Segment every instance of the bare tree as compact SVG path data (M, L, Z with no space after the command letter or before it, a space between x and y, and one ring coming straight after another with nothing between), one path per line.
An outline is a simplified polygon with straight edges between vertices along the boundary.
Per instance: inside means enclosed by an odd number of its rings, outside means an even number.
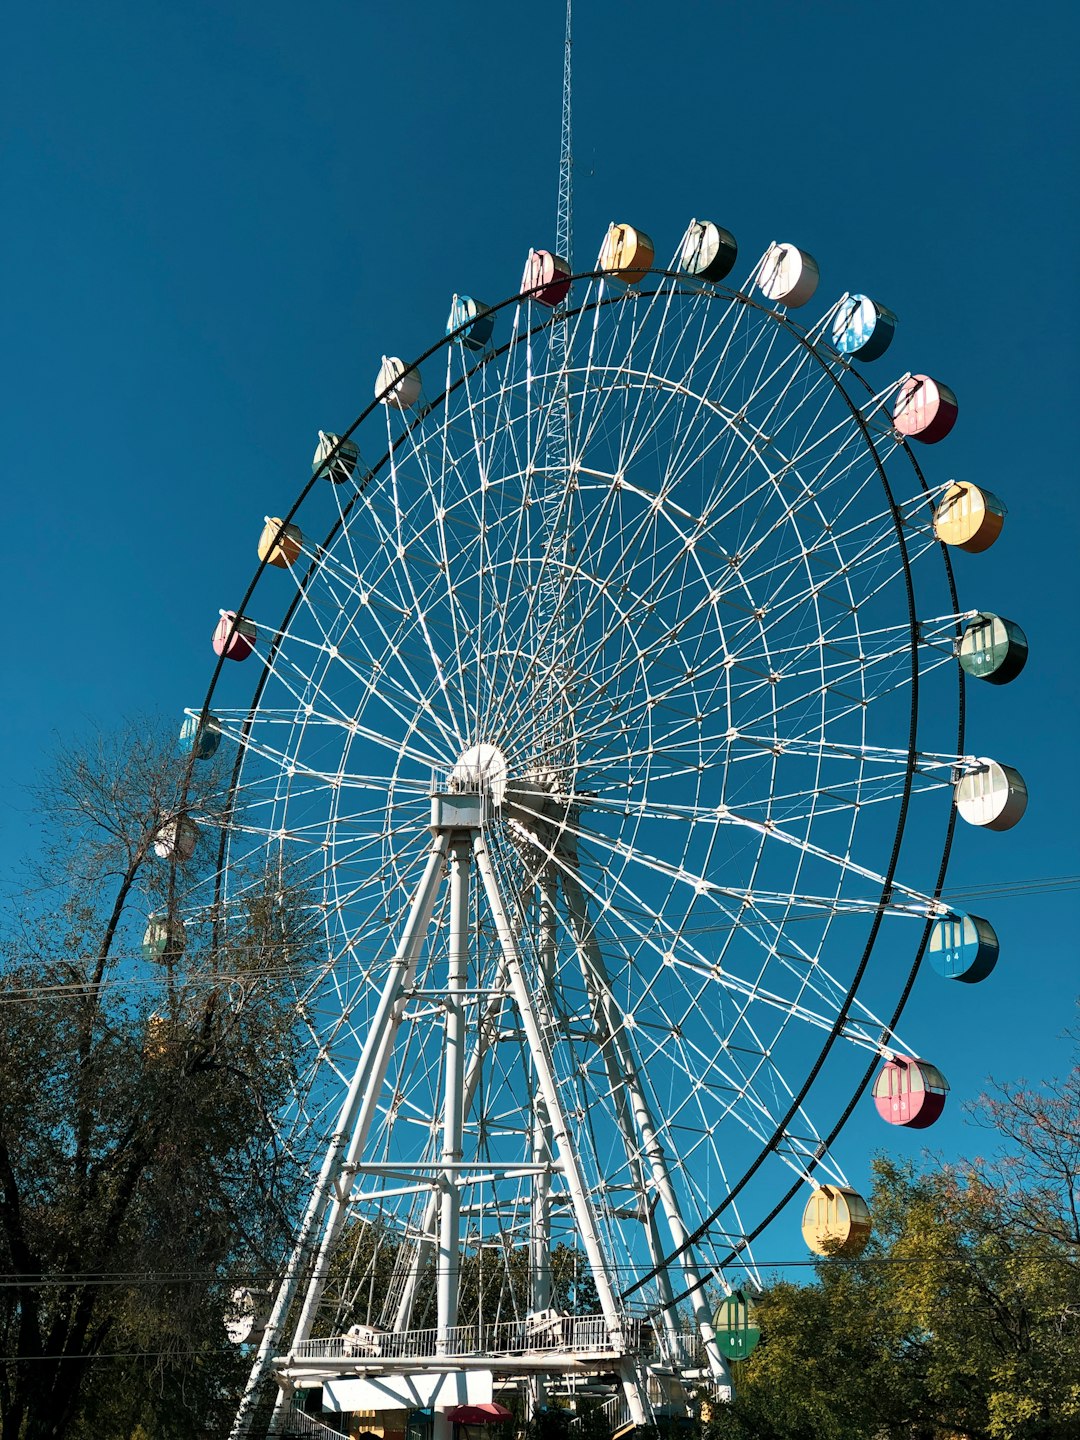
M212 765L182 760L156 729L138 723L118 736L64 752L34 801L42 834L29 886L4 934L0 992L0 1431L3 1440L55 1437L214 1434L225 1423L231 1383L243 1362L228 1347L222 1324L232 1283L266 1268L290 1222L295 1197L286 1158L274 1153L272 1117L289 1093L299 1041L289 980L311 960L315 933L301 884L282 874L245 876L238 902L225 906L216 890L222 778ZM198 820L200 837L190 857L184 854Z
M987 1164L1006 1199L1011 1223L1057 1241L1071 1251L1073 1260L1080 1260L1080 1060L1064 1078L1055 1078L1035 1087L1020 1083L1000 1082L971 1109L974 1120L1004 1142L1004 1151ZM1080 1030L1071 1032L1075 1045L1080 1052Z

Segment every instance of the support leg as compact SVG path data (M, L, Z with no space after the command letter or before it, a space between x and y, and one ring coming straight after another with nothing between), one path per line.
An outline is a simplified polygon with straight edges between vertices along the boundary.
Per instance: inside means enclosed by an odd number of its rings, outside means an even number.
M429 926L447 849L447 836L435 837L423 877L415 894L402 938L392 961L382 996L301 1224L299 1235L280 1285L247 1382L230 1435L231 1440L248 1435L259 1390L279 1346L284 1325L302 1279L316 1256L301 1314L294 1331L294 1345L307 1337L320 1299L334 1239L344 1217L346 1200L353 1181L350 1173L344 1198L336 1189L342 1171L360 1154L372 1119L376 1097L388 1065L399 1016L402 993L412 981L424 936ZM275 1416L280 1415L287 1403L282 1391L275 1406Z
M674 1189L665 1154L638 1069L637 1062L612 992L603 956L589 920L585 897L576 873L576 857L566 856L561 878L570 918L595 1014L600 1019L605 1045L610 1045L617 1056L622 1085L629 1098L640 1142L675 1248L683 1247L685 1257L682 1267L696 1323L703 1342L712 1376L721 1383L730 1386L730 1371L716 1341L711 1312L692 1254L684 1248L689 1236Z
M579 1235L588 1258L612 1347L619 1352L625 1348L625 1336L607 1259L602 1246L592 1206L563 1108L538 1011L546 1017L546 997L530 990L513 932L508 920L489 855L481 835L473 841L478 870L497 931L513 995L518 1008L551 1125L554 1149L566 1176ZM647 1424L647 1411L636 1386L628 1388L627 1397L635 1424Z
M451 1167L462 1160L465 1027L463 992L468 984L468 952L470 835L458 832L452 837L450 861L450 898L448 976L445 1004L445 1045L442 1161ZM437 1269L437 1301L438 1353L452 1353L449 1331L457 1324L460 1259L460 1180L451 1168L442 1172Z
M551 1308L552 1300L550 1204L551 1176L547 1170L537 1170L532 1183L530 1222L530 1306L535 1311ZM548 870L543 877L538 893L540 928L540 984L549 989L554 968L556 910L554 878ZM541 1085L534 1077L532 1112L531 1157L533 1164L545 1166L551 1162L551 1126ZM529 1380L529 1406L532 1417L547 1406L547 1389L545 1377L537 1373Z
M417 1288L432 1247L436 1242L436 1221L439 1210L439 1196L434 1191L425 1205L420 1233L423 1238L418 1242L411 1272L398 1302L392 1328L398 1333L410 1327ZM463 1115L469 1117L482 1074L484 1059L495 1036L505 1001L504 995L496 994L487 1004L478 1024L476 1039L467 1063L464 1082ZM495 984L496 990L505 983L505 973L500 965Z

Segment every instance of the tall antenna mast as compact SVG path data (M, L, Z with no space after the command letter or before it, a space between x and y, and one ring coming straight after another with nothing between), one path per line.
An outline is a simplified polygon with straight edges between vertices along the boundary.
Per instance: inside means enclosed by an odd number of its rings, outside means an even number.
M556 252L569 263L572 271L573 214L572 209L573 191L572 98L572 0L567 0L564 51L561 133L556 240Z
M537 614L542 633L547 633L548 682L541 700L552 724L548 758L559 768L571 763L572 751L566 693L573 667L567 664L566 630L568 594L568 567L572 557L568 488L570 463L569 326L565 301L553 311L548 344L548 370L553 393L543 445L544 484L542 492L549 535L548 547L549 561L540 580ZM572 27L572 0L566 2L560 152L555 251L573 271Z

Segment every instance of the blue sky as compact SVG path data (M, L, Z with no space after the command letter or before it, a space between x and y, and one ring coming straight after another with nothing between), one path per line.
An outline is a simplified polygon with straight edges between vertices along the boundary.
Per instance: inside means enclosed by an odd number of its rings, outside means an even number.
M0 787L0 866L14 870L34 818L25 791L60 736L201 702L213 660L208 640L220 607L235 605L252 573L263 515L282 512L306 479L316 430L344 428L367 402L381 354L417 355L440 335L454 290L496 301L515 291L527 248L553 242L561 69L561 6L451 5L116 3L79 7L42 0L10 16L0 78L5 120L3 425L6 461L6 768ZM1005 536L989 554L956 559L962 602L1014 617L1030 635L1032 662L1011 688L969 685L969 749L1018 766L1032 791L1028 816L1007 836L960 828L949 881L957 888L1080 872L1071 786L1077 689L1076 284L1076 9L1061 3L1015 8L955 1L929 15L876 4L684 4L675 12L634 0L614 8L579 2L575 35L576 260L587 269L610 219L640 223L669 255L692 214L731 228L747 261L775 239L803 244L821 263L823 298L851 288L880 297L902 321L888 365L941 376L959 395L960 421L927 470L985 483L1010 506ZM902 1028L947 1074L955 1091L945 1119L924 1137L884 1131L867 1100L840 1149L853 1180L876 1145L916 1155L925 1143L950 1156L986 1143L959 1123L960 1100L976 1095L986 1076L1033 1078L1066 1065L1078 975L1074 892L980 900L1002 939L1002 964L979 988L920 981Z

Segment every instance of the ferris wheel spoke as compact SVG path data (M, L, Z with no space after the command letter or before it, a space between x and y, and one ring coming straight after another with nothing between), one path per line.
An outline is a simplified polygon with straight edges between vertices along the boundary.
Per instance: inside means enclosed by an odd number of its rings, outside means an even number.
M650 342L650 352L643 365L634 358L634 336L616 355L614 331L607 352L600 356L590 349L580 388L595 402L589 406L590 426L580 428L576 437L579 451L585 450L601 431L614 423L618 440L617 465L621 470L633 463L647 443L670 418L670 407L678 403L678 392L667 393L658 408L650 405L647 385L637 387L629 414L625 406L631 394L632 376L656 376L665 357L660 353L661 337L658 333ZM692 372L695 358L702 353L703 337L699 334L697 346L681 360L684 374ZM673 292L666 291L664 306L665 314L671 305ZM616 418L611 412L617 406Z
M774 824L758 821L722 805L710 808L687 807L643 800L637 803L618 807L629 812L637 819L644 818L674 820L685 826L701 824L733 827L745 829L777 843L805 853L850 876L869 881L879 895L887 888L904 895L916 907L924 906L936 910L938 903L931 897L894 879L890 887L886 886L885 877L845 856L838 855ZM593 843L603 843L612 856L634 861L699 894L729 895L733 899L741 898L738 891L732 892L701 874L687 871L657 857L645 856L637 849L617 840L609 840L595 831L575 826L575 837ZM602 808L602 802L592 801L596 808Z
M419 362L440 393L400 391L351 427L371 465L331 493L332 528L321 545L307 538L288 575L297 588L278 629L258 618L260 679L250 711L213 706L219 732L239 749L217 898L184 900L231 928L259 896L259 874L296 878L325 937L306 963L273 968L310 1042L278 1141L303 1163L325 1143L371 1029L440 819L460 814L482 873L463 892L433 881L431 915L358 1153L355 1217L380 1231L343 1262L335 1334L362 1315L404 1332L433 1318L421 1311L441 1254L501 1255L486 1314L520 1315L550 1303L542 1272L524 1290L510 1270L584 1236L614 1324L617 1290L646 1282L661 1308L739 1254L792 1179L843 1178L818 1111L859 1083L873 1057L901 1054L880 950L916 953L947 906L921 827L968 766L961 737L943 735L963 621L932 525L941 483L923 478L891 418L900 380L874 388L825 342L847 296L806 327L754 296L664 276L623 292L610 278L576 279L573 299L553 311L531 296L501 310L499 343L481 351L451 340ZM451 928L468 949L467 986L448 1009Z
M395 569L404 579L408 592L408 607L422 639L425 655L440 693L448 699L449 685L446 673L454 658L452 654L442 654L436 644L427 618L426 605L430 592L437 589L441 592L440 576L444 575L445 535L439 526L437 547L433 549L426 538L429 524L435 521L435 516L421 526L411 525L406 535L402 523L402 506L395 502L396 526L391 540L402 562ZM416 570L418 559L427 561L432 571L429 582L418 592ZM446 738L461 749L466 742L460 728L447 726L443 729ZM391 463L391 480L396 501L402 481L393 457ZM445 584L446 595L453 602L452 586ZM431 493L429 478L424 495ZM414 499L415 506L423 503L418 499Z
M718 399L734 411L740 411L748 399L760 393L762 378L779 341L780 333L779 327L769 326L761 311L747 304L745 311L747 323L743 326L740 335L743 345L741 357L733 359L729 352L724 368L724 384L719 388Z
M652 363L656 362L663 349L666 319L674 297L670 287L663 285L649 293L631 292L623 296L605 277L595 283L596 313L607 320L610 307L607 302L609 290L614 305L628 308L631 319L628 327L609 326L608 347L601 361L605 370L618 369L629 366L639 345L644 344ZM638 396L634 409L627 413L625 404L627 396L625 390L619 397L622 419L621 429L625 432L633 429L641 402ZM605 398L612 392L604 385L602 392ZM591 363L596 357L594 348L588 357Z
M821 509L820 493L824 477L820 471L818 475L800 478L800 491L793 500L784 502L772 526L764 529L752 547L739 547L739 570L745 569L746 561L755 553L764 549L776 532L789 523L794 523L797 512L801 509L811 518L816 515L820 529L819 538L810 545L801 539L793 555L783 563L779 573L791 572L795 564L804 566L807 558L820 549L835 554L838 574L847 575L854 563L861 559L873 558L873 552L884 543L895 544L895 525L891 510L882 512L879 517L860 517L858 524L845 532L833 519L827 520ZM839 545L853 536L859 536L864 550L870 552L869 557L842 556ZM776 568L775 561L771 568L752 574L747 582L759 587ZM855 495L850 492L844 505L851 505L865 483L861 482L856 486ZM861 539L869 527L872 538L871 543ZM848 471L845 465L835 478L843 479ZM721 512L721 519L730 520L730 513ZM745 505L745 497L740 497L738 504ZM759 486L755 494L766 487Z
M687 936L684 929L678 933L666 938L662 956L662 964L667 966L686 943ZM693 963L697 972L712 975L720 973L720 965L707 962L697 955ZM635 1014L647 997L652 985L647 985L639 991ZM788 1001L785 1011L788 1020L800 1012L795 1001ZM635 927L639 942L643 939L652 944L642 927ZM633 898L637 913L644 913L646 909L634 894ZM770 1051L758 1041L757 1049L762 1060ZM690 999L691 1009L700 1006L702 996L698 995ZM728 1041L721 1045L722 1053L730 1052L730 1035ZM604 913L610 913L609 902L598 899L597 904L604 904ZM745 1023L745 1005L735 1023ZM801 985L804 990L809 982L808 974L801 977ZM625 880L620 876L617 887L626 890ZM745 992L747 999L753 999L753 990ZM610 873L609 869L601 868L600 873ZM749 1084L749 1077L744 1077L744 1084ZM808 966L813 964L808 957ZM657 977L662 972L658 968ZM637 952L640 957L640 947Z
M595 610L605 604L612 610L612 619L606 623L606 628L588 641L589 649L584 655L580 653L575 657L575 667L580 673L587 664L595 665L595 657L602 656L608 646L607 637L612 631L619 636L624 637L621 643L625 643L630 628L628 622L634 618L634 611L620 607L609 598L602 587L596 587L588 602L580 610L582 633L587 634L589 623ZM621 664L606 672L603 684L609 685L641 663L646 653L635 647ZM643 598L634 606L644 614L648 610L649 600ZM669 564L669 568L678 565L680 556L675 556ZM671 637L669 632L662 638L669 641Z
M559 636L559 613L556 608L536 638L536 648L540 655L550 655L550 649ZM516 642L516 648L511 656L511 664L507 666L507 685L517 672L519 666L526 656L526 636L523 632ZM520 707L527 703L527 697L511 697L507 690L500 697L500 703L509 705L511 715L520 714ZM579 608L576 618L577 624L583 629L588 623L588 608ZM544 669L537 678L545 682L550 672L550 660L544 660ZM589 650L594 653L603 647L603 638L591 645ZM577 672L582 666L582 657L577 654L573 663Z
M815 600L832 585L844 593L839 603L844 610L855 611L860 607L851 592L851 576L858 576L861 568L878 563L882 549L896 542L891 516L882 517L880 529L865 541L865 524L858 533L863 550L856 554L841 552L840 545L849 537L831 530L823 523L819 537L805 540L799 530L794 509L784 503L770 523L759 525L760 539L751 547L737 549L728 564L732 574L731 585L737 585L755 599L750 607L756 616L768 614L771 627L781 626L787 615L795 613L802 604ZM775 546L790 529L794 542L791 552L755 571L749 563L767 545ZM819 562L824 568L815 576L810 564ZM758 487L761 495L768 496L768 484Z
M298 706L309 706L312 689L321 694L323 703L335 704L326 694L325 671L332 662L342 659L339 647L320 630L318 638L290 637L290 643L296 646L296 654L279 644L267 662L267 668L291 693ZM375 693L372 678L379 661L369 657L367 665L369 673L365 675L362 670L353 670L356 676L366 688L365 693L369 699ZM387 678L387 689L395 685L401 703L415 705L422 702L422 697L411 692L409 688ZM351 723L344 708L340 703L336 707L343 723ZM307 665L301 662L301 655L309 656ZM316 676L316 661L323 668ZM356 662L349 660L350 665L355 666Z
M777 474L796 469L814 452L827 453L829 465L839 459L846 447L855 445L849 426L840 420L831 426L823 419L832 390L831 377L814 361L810 352L802 352L799 361L781 384L779 374L772 376L754 393L765 398L765 407L760 412L751 399L743 401L738 413L747 417L740 425L747 448L744 459L748 461L751 455L768 469L768 458L774 453L782 460ZM781 433L790 433L800 444L790 453L778 443L775 422L782 411ZM732 469L731 481L741 479L742 467L738 462ZM720 403L731 406L726 396L721 395ZM799 414L805 406L807 415ZM797 392L802 381L802 394ZM778 383L770 388L772 380Z
M695 1162L722 1120L728 1118L740 1125L760 1144L767 1144L790 1095L770 1105L750 1078L734 1084L718 1070L714 1057L700 1047L689 1048L680 1068L684 1081L681 1097L664 1121L662 1132L666 1141L683 1159L683 1174L689 1176L693 1174ZM809 1122L802 1116L806 1128L812 1132L812 1139L785 1146L786 1131L776 1147L781 1157L802 1179L807 1176L806 1160L820 1145ZM698 1124L692 1124L684 1112L695 1109L701 1117ZM715 1114L709 1115L705 1107L710 1099L716 1102ZM762 1054L759 1068L768 1066L767 1056Z
M874 684L873 699L881 700L908 688L912 682L910 634L905 631L902 643L894 648L874 650L864 648L853 656L851 650L858 640L845 644L842 636L833 635L821 641L821 650L832 649L841 658L825 661L815 645L803 644L786 652L773 652L772 660L782 667L777 673L784 680L795 682L799 692L792 699L778 701L775 683L770 676L760 672L737 689L741 699L748 701L755 692L773 700L767 707L769 716L831 695L848 706L830 711L830 723L836 726L850 714L873 702L864 692L867 678L880 671L883 677ZM923 657L919 673L924 676L936 669L956 663L951 636L929 662ZM766 721L750 713L746 722L752 726ZM920 642L927 651L934 648L934 640ZM745 666L747 657L744 650L741 664ZM820 677L820 684L809 684Z
M524 307L520 302L513 309L510 338L501 361L494 370L490 360L475 372L476 384L485 413L491 411L488 433L493 437L492 443L499 443L508 450L512 458L511 469L521 472L523 465L523 454L518 448L519 443L513 406L526 372L524 367L529 341L527 328L523 334Z
M797 607L807 599L827 594L831 585L846 592L839 603L845 608L859 608L850 593L852 578L859 578L863 570L875 571L886 558L892 569L886 580L891 581L902 571L892 552L895 545L895 527L890 515L883 515L877 528L868 532L865 524L856 533L861 546L857 551L844 554L837 547L852 536L844 534L836 535L823 533L820 551L816 543L801 546L799 556L780 563L774 562L762 571L745 574L742 579L755 595L760 595L781 622L789 611L783 607ZM790 585L791 577L803 574L808 582L805 588L785 597L784 590ZM808 569L811 561L820 562L823 567L816 576ZM740 568L745 562L745 557L740 554Z
M499 639L497 657L502 669L502 681L491 684L484 710L484 728L490 727L492 715L498 714L511 728L531 722L544 728L557 722L559 712L560 662L557 652L561 645L560 610L566 596L562 586L549 615L541 614L540 580L529 591L527 606L517 617L518 623ZM550 535L534 568L540 577L556 563L552 553L553 539ZM510 573L507 578L508 585L521 579Z
M737 931L749 936L766 955L756 983L762 982L766 964L776 956L776 948L783 933L782 923L768 923L768 933L763 933L763 924L747 924L748 913L756 911L756 901L751 890L744 894L727 894L718 887L702 891L696 885L696 893L678 930L665 940L664 965L675 963L675 957L684 950L690 958L687 963L699 976L721 976L731 968L724 961L725 945L715 960L706 960L688 941L697 934L713 943L717 934L716 912L721 913L720 929L726 929L730 937ZM817 960L811 952L801 952L805 962L801 972L786 965L802 989L809 985ZM707 922L691 922L691 909L700 903L713 907ZM791 896L783 919L787 920L792 909L798 910L798 897ZM798 953L799 945L785 936L787 946ZM702 995L697 995L693 1004L699 1003ZM646 987L641 995L649 994Z
M488 459L481 454L479 461L481 508L475 512L475 523L479 539L476 572L480 580L476 593L480 610L468 625L468 632L476 635L477 679L480 688L466 707L482 716L487 713L496 689L490 678L491 664L501 664L505 658L504 634L507 628L511 594L515 584L520 587L521 576L515 573L516 563L502 564L502 554L517 555L525 530L527 505L519 504L499 509L500 492L508 482L506 477L495 482L488 479ZM452 549L449 543L443 543L444 568L449 576L452 566ZM526 634L531 633L531 605L518 617ZM494 616L494 626L485 626L483 612ZM497 548L493 550L489 533L492 529ZM511 536L509 541L499 538L504 534ZM475 449L480 453L479 437ZM505 569L504 579L498 578Z
M707 979L715 986L760 1005L772 1007L788 1017L827 1032L832 1032L836 1025L836 1012L827 1010L813 1010L800 999L767 990L756 981L744 980L726 971L717 972L715 967L711 967L707 975L695 969L692 963L679 957L673 962ZM876 1054L881 1048L879 1036L887 1028L869 1013L862 1021L845 1018L839 1030L840 1035L855 1044ZM823 989L811 982L802 988L809 988L821 1002L830 998ZM867 1023L874 1025L878 1033L875 1037L866 1028Z
M895 530L890 514L883 515L876 531L871 530L869 541L864 538L870 522L862 521L857 534L863 547L860 554L844 554L840 547L850 536L821 520L820 535L812 540L804 539L797 525L797 507L784 502L770 523L758 524L759 538L734 552L730 568L738 573L732 579L757 598L757 605L766 604L774 610L792 576L806 575L807 592L796 592L797 597L819 591L830 582L843 586L856 567L874 563L889 540L895 543ZM777 540L790 529L795 542L791 551L755 570L750 563L769 546L775 551ZM771 498L770 481L762 481L747 498L764 502ZM814 577L808 567L812 559L825 566L820 576ZM721 524L729 523L737 512L737 508L719 519ZM807 516L812 520L819 511L807 508Z
M337 724L349 735L361 738L377 748L396 754L403 750L419 765L429 769L437 765L437 750L426 751L417 749L413 743L401 745L382 728L362 723L356 715L349 717L342 709L339 715L323 717L328 723ZM276 664L271 668L275 679L297 704L297 717L304 715L308 705L310 676L297 664L282 656L280 665ZM400 720L408 711L404 709L404 697L393 702L388 698L392 685L388 683L385 692L378 689L375 678L343 663L341 669L360 681L363 699L367 700L377 696L379 703Z
M702 327L696 343L679 363L673 355L671 363L681 364L682 383L669 381L656 387L661 403L648 406L644 422L639 423L648 392L661 373L657 366L658 354L654 348L647 370L637 372L645 383L639 389L632 424L626 421L624 408L617 429L617 469L624 470L634 463L647 443L661 432L671 418L671 408L684 402L689 394L686 383L712 338L723 328L723 317L716 320L710 332L706 328L706 312L702 311ZM591 428L578 427L577 446L580 454L611 423L610 410L613 395L623 406L631 383L631 355L628 347L625 353L615 360L609 355L599 358L590 350L583 388L593 402L589 408Z
M681 1244L686 1233L678 1198L661 1156L662 1148L648 1149L658 1144L651 1137L654 1123L648 1111L657 1112L657 1098L647 1096L644 1076L648 1073L635 1056L633 1032L619 1020L608 979L603 967L602 948L589 938L595 933L588 923L576 879L568 869L563 876L577 952L582 959L587 989L591 974L600 997L593 1007L595 1014L609 1015L605 1025L606 1043L614 1046L619 1059L609 1070L613 1092L622 1093L626 1086L641 1086L641 1092L635 1100L635 1110L642 1122L642 1144L651 1157L652 1171L671 1225L675 1244ZM665 1112L657 1133L674 1134L670 1113ZM692 1292L697 1293L700 1288L696 1272L688 1272L687 1277ZM696 1093L700 1103L700 1086L691 1083L691 1092ZM686 1158L684 1148L676 1151Z

